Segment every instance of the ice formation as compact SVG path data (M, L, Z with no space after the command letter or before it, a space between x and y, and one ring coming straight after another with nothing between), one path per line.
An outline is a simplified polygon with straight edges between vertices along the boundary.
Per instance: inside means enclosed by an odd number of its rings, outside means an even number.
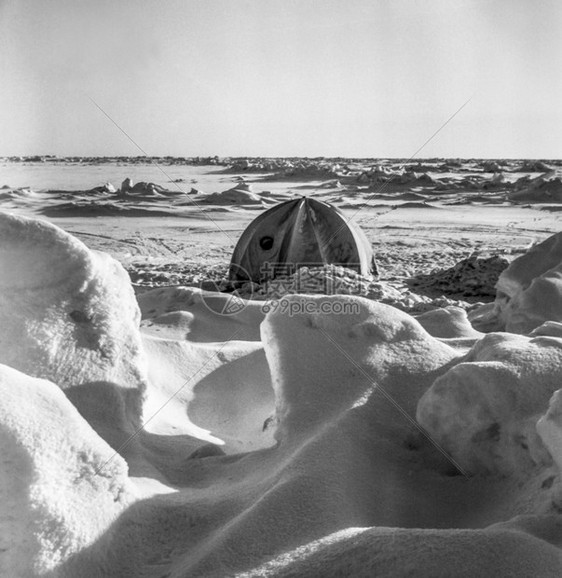
M527 335L496 333L484 336L472 328L463 311L451 308L413 317L388 305L355 296L288 296L265 316L260 302L243 303L239 309L229 310L229 297L188 288L161 288L139 295L140 311L124 270L108 257L92 251L53 224L1 214L0 219L0 434L2 442L0 569L7 576L99 577L104 576L401 576L560 576L562 567L561 410L562 324L550 320Z
M548 238L544 241L534 246L526 253L517 259L501 274L497 284L496 307L507 331L518 333L527 333L547 321L562 321L562 232Z
M417 418L423 427L470 472L497 472L512 474L531 468L550 459L536 433L535 424L548 405L548 400L559 387L562 380L562 338L546 336L529 337L505 333L492 333L479 340L462 361L434 382L418 403Z
M49 379L64 389L72 388L76 405L80 396L87 395L91 384L99 382L114 388L126 408L126 420L131 428L139 424L142 396L146 386L146 365L139 332L140 312L127 274L119 263L104 253L89 250L82 242L47 222L0 213L0 268L3 272L0 278L0 362L33 376Z
M471 314L471 320L476 328L486 331L497 330L505 330L511 333L527 334L548 321L562 321L562 232L549 237L544 241L533 246L524 254L517 258L500 274L496 286L496 298L493 305L488 304Z
M78 412L59 387L49 381L31 377L4 365L0 365L0 463L0 575L8 577L39 576L58 567L78 552L92 543L135 498L135 491L128 477L127 463L106 443L102 440Z

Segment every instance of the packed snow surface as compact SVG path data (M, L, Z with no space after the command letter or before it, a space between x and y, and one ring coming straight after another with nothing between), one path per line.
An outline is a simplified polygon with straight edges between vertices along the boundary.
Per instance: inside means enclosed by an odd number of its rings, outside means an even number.
M491 308L500 331L478 331L459 307L437 309L415 317L388 304L352 295L289 295L264 308L264 302L188 287L161 287L136 294L123 267L109 255L89 249L81 241L46 221L0 212L0 424L2 471L0 478L0 567L2 575L75 577L130 576L422 576L559 577L562 573L562 391L562 320L557 237L533 249L534 275L516 261L500 275L501 294ZM524 294L548 283L550 307Z

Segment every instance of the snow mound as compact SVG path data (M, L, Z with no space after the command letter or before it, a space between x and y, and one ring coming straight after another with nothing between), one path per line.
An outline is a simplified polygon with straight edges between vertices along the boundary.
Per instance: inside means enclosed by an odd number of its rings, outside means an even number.
M97 193L102 194L112 194L117 192L117 190L113 184L109 182L97 186L89 190L91 191L88 192L95 194Z
M291 437L307 429L329 423L339 414L345 413L356 404L375 403L377 387L385 382L385 390L404 411L413 413L418 399L429 385L428 376L458 356L453 349L430 336L417 321L407 314L386 305L355 297L345 296L304 296L292 295L284 298L285 306L273 310L262 323L262 338L270 368L277 402L278 438ZM400 364L403 372L402 382L386 368ZM380 423L393 428L387 416L378 415ZM418 374L415 382L408 379L407 374ZM391 403L385 411L395 410ZM305 350L309 355L297 355ZM400 357L408 350L409 355Z
M561 427L560 393L550 400L562 377L562 323L547 322L527 337L503 333L483 337L468 326L464 312L453 308L421 315L418 320L394 307L352 295L287 295L265 317L262 302L189 288L162 288L139 295L142 320L125 272L114 260L93 251L48 223L0 215L0 362L12 364L0 367L0 427L3 467L0 476L0 573L9 576L56 576L60 578L112 576L403 576L560 576L562 536L559 477ZM125 452L123 446L130 441L131 409L143 402L144 429L135 430L134 448ZM469 472L499 472L513 476L465 476Z
M49 217L93 217L97 216L104 217L116 216L137 217L149 217L170 216L173 214L171 210L166 210L166 207L158 208L143 207L135 206L114 201L105 201L87 200L86 199L60 203L45 207L40 210L40 214Z
M122 514L110 533L103 535L93 552L77 558L68 570L83 568L84 560L88 561L89 576L95 576L106 560L113 560L112 570L115 575L141 575L150 569L173 575L206 576L236 575L288 550L351 526L419 524L419 507L415 506L424 490L409 479L412 457L403 443L413 426L382 393L382 389L412 417L416 401L446 364L457 358L455 351L428 335L412 317L388 306L349 296L310 297L291 296L286 299L294 305L291 315L279 311L269 314L262 324L263 342L278 402L274 419L269 420L278 443L273 447L234 456L212 456L187 460L178 494L141 501ZM358 304L357 310L348 315L326 313L329 306L336 310L335 304ZM435 505L420 506L435 521Z
M546 578L558 578L562 562L562 555L558 544L553 544L525 529L493 526L482 530L433 530L390 528L349 528L291 551L250 572L239 574L237 578L300 578L306 576L321 576L325 578L334 578L343 576L389 578L400 576L416 576L422 578L472 578L476 576L494 576L498 578L525 578L536 575ZM541 521L537 524L540 532L545 525L553 534L562 532L561 522L557 520Z
M543 442L548 449L560 472L562 475L562 388L555 392L550 401L548 411L541 417L537 423L537 430Z
M524 160L520 166L513 167L512 172L540 172L551 171L553 167L544 162L540 160Z
M444 339L476 339L482 337L482 333L475 330L470 323L467 316L466 310L459 307L449 306L420 314L415 317L416 319L430 335Z
M134 493L127 476L127 464L95 433L65 396L61 389L51 382L30 377L4 365L0 365L0 444L2 448L0 478L0 573L4 576L38 576L56 568L63 562L94 541L134 499Z
M549 237L544 241L533 246L524 254L514 260L500 275L496 286L498 293L502 293L510 298L529 287L533 279L539 276L562 263L562 233L558 233Z
M449 269L432 271L428 274L421 274L407 280L408 285L415 288L417 292L432 295L438 294L455 295L466 297L488 298L496 295L495 286L501 273L508 265L507 260L499 256L483 257L474 254L462 260Z
M155 198L169 196L184 195L185 193L178 186L178 190L168 190L157 184L149 182L140 182L134 183L130 178L126 178L122 183L120 190L118 191L118 195L123 197L132 196L136 198Z
M507 194L507 199L516 203L523 203L538 204L551 203L558 204L562 203L562 180L555 169L550 169L545 173L533 178L527 175L517 180L514 184L514 191Z
M18 188L2 187L0 190L0 202L9 200L28 199L30 198L35 199L40 197L40 195L29 188L26 187L22 188Z
M149 431L158 434L172 433L192 436L195 449L201 446L201 440L221 446L221 452L232 453L273 446L272 430L262 427L274 409L274 398L269 371L260 339L260 324L264 317L260 303L244 302L240 310L231 314L223 314L233 296L203 291L195 288L172 287L152 290L138 296L143 316L142 328L144 349L149 363L149 386L145 408L145 417L156 416L146 425ZM165 402L166 412L156 411Z
M260 289L259 293L269 299L279 299L288 294L323 294L327 295L338 294L358 295L385 302L399 299L401 295L399 291L388 284L376 281L375 276L364 276L349 268L330 264L319 266L304 266L299 268L291 274L279 275L274 279L265 282Z
M504 333L493 333L486 336L475 344L462 363L457 364L435 382L419 401L417 412L418 421L442 447L470 472L498 472L509 475L526 471L539 464L548 463L548 456L535 431L535 424L548 405L548 401L562 380L562 338L546 336L527 337Z
M515 333L527 333L539 326L546 321L562 321L562 233L557 233L544 241L534 246L525 254L514 260L506 270L502 272L497 283L497 296L495 304L495 313L499 318L506 330Z
M224 342L233 340L260 341L260 325L265 315L261 308L264 303L243 301L232 294L201 290L194 287L163 287L146 291L138 296L138 301L142 314L143 321L142 326L143 332L163 336L164 327L166 337L184 339L194 342ZM229 311L229 305L233 306L232 314Z
M197 196L194 200L200 203L207 204L227 205L234 204L263 204L263 198L258 194L253 192L250 185L241 183L230 189L225 191L210 194L203 196Z
M83 243L48 222L0 213L0 362L33 376L48 379L64 389L100 382L113 383L123 392L133 423L140 417L140 400L146 384L146 363L143 355L139 330L140 313L127 273L119 263L104 253L89 250Z
M500 313L505 321L505 329L510 332L525 334L536 328L546 321L562 321L562 264L535 278L527 289L515 295L505 306Z

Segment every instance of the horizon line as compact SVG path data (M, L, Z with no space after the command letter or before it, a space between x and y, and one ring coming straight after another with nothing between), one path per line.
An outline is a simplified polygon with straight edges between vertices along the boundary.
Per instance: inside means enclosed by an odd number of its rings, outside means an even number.
M294 159L313 160L345 160L352 161L387 160L406 161L415 165L421 161L446 160L456 160L469 161L484 160L507 161L527 160L540 161L562 161L562 157L516 157L484 156L480 157L470 156L432 156L411 158L407 156L351 156L339 155L333 156L317 155L313 156L303 155L284 155L280 156L258 155L152 155L124 155L120 154L98 155L76 155L70 154L66 155L46 154L15 154L13 155L0 155L0 159L4 161L18 160L28 161L49 159L58 160L81 159L177 159L185 160L204 159L215 159L219 161L253 159L280 160Z

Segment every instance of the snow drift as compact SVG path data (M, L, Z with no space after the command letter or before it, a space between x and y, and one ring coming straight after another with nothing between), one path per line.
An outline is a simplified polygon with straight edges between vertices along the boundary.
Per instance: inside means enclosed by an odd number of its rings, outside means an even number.
M237 311L225 316L228 297L185 288L161 288L139 296L143 320L124 271L113 259L93 252L53 225L3 214L0 223L0 362L2 461L0 517L3 533L0 567L9 576L289 576L559 576L562 570L561 415L560 376L562 336L558 323L545 324L526 337L503 333L481 336L456 309L422 315L419 321L393 307L358 297L292 295L264 316L260 302L246 303Z
M516 259L500 274L496 286L496 299L493 307L483 315L483 323L496 330L506 330L510 332L524 334L529 332L548 321L562 321L562 233L557 233L530 248L527 252Z
M532 337L495 333L486 336L478 341L463 360L434 382L418 404L417 418L423 427L467 469L473 473L494 471L509 474L526 470L542 463L548 464L550 459L535 429L535 424L548 405L549 400L562 381L562 338L542 335Z
M92 429L58 387L49 381L30 377L4 365L0 365L0 441L2 466L0 476L0 573L4 576L35 576L53 570L77 551L92 543L134 499L135 493L128 476L127 464Z
M0 213L0 352L0 362L33 376L48 379L64 389L73 388L76 396L94 382L114 383L127 409L128 418L133 425L138 423L141 411L141 400L146 384L146 364L142 351L139 331L140 313L127 273L119 263L105 254L89 250L84 244L55 226L46 222Z

